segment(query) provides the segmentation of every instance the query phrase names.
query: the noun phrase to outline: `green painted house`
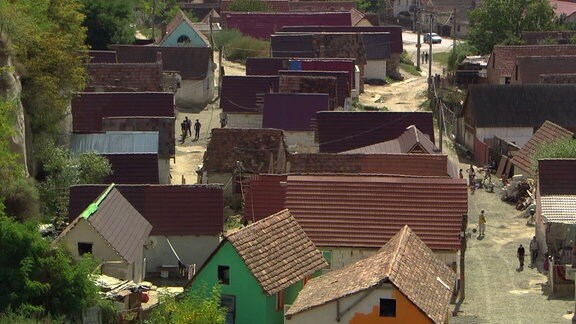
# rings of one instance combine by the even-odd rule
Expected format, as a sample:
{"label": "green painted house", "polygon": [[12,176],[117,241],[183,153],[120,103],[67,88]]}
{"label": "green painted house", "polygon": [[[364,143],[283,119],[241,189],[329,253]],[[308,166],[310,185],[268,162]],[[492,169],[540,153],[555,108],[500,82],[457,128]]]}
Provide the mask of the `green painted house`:
{"label": "green painted house", "polygon": [[210,288],[220,283],[222,303],[228,308],[227,323],[242,324],[283,324],[285,307],[293,302],[304,285],[315,273],[327,266],[323,257],[288,210],[283,210],[226,236],[215,251],[188,284],[187,291],[193,291],[203,286]]}
{"label": "green painted house", "polygon": [[160,46],[176,46],[199,47],[210,47],[210,43],[206,36],[201,31],[197,25],[190,21],[190,20],[181,10],[167,26],[165,34],[161,41],[159,43]]}

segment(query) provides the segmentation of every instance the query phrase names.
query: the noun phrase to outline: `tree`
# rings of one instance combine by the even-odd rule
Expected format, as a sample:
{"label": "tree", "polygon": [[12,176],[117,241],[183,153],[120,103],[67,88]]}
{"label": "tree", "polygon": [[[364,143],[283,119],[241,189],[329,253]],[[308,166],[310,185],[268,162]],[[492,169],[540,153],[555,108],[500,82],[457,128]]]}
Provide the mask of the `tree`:
{"label": "tree", "polygon": [[199,290],[190,292],[185,292],[181,298],[175,298],[171,297],[162,299],[160,304],[152,313],[149,319],[145,323],[154,324],[174,323],[179,324],[202,324],[206,323],[221,324],[225,323],[226,308],[221,306],[220,293],[220,285],[215,285],[210,292],[204,285]]}
{"label": "tree", "polygon": [[490,53],[495,45],[502,44],[521,44],[522,31],[535,31],[552,30],[554,26],[554,12],[548,0],[484,0],[479,7],[469,13],[470,21],[470,29],[468,35],[468,39],[471,45],[477,48],[483,54]]}
{"label": "tree", "polygon": [[2,267],[0,274],[0,313],[10,310],[28,317],[42,318],[49,315],[54,316],[65,316],[69,317],[80,313],[85,309],[97,303],[97,288],[90,280],[89,275],[95,261],[86,257],[77,263],[73,262],[71,256],[61,249],[53,249],[49,241],[42,238],[38,232],[36,224],[32,222],[21,223],[5,215],[0,206],[0,263]]}
{"label": "tree", "polygon": [[263,1],[259,0],[233,0],[228,7],[229,11],[238,12],[263,12],[268,11],[268,7]]}
{"label": "tree", "polygon": [[385,0],[356,0],[357,8],[359,10],[365,12],[370,12],[377,13],[384,12],[386,11],[386,7],[388,7],[388,2]]}
{"label": "tree", "polygon": [[542,144],[537,147],[532,159],[532,169],[536,175],[538,171],[538,160],[548,158],[576,158],[576,140],[570,139],[561,139],[563,140],[558,140],[551,143]]}
{"label": "tree", "polygon": [[467,42],[461,42],[457,43],[453,51],[451,51],[448,60],[448,69],[451,71],[455,71],[458,64],[459,64],[468,56],[472,55],[476,55],[479,53],[478,49],[471,45]]}
{"label": "tree", "polygon": [[132,43],[134,39],[134,28],[132,24],[134,18],[133,14],[134,10],[131,1],[121,0],[81,0],[83,7],[82,11],[86,17],[83,24],[87,29],[87,37],[86,42],[92,49],[99,50],[104,50],[109,49],[109,44],[122,43]]}

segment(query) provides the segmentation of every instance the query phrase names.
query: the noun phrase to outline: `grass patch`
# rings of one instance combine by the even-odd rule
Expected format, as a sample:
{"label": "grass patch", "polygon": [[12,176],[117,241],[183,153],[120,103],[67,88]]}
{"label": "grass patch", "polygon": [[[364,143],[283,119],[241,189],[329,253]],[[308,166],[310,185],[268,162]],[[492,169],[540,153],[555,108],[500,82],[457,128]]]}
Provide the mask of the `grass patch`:
{"label": "grass patch", "polygon": [[421,76],[421,74],[419,70],[413,65],[412,65],[405,63],[400,63],[400,68],[406,72],[412,75],[417,76]]}
{"label": "grass patch", "polygon": [[221,31],[214,35],[216,48],[224,48],[224,53],[227,59],[232,61],[243,62],[249,57],[268,57],[270,49],[270,42],[257,39],[247,36],[245,36],[237,30],[229,30],[227,31]]}
{"label": "grass patch", "polygon": [[449,52],[443,52],[441,53],[434,53],[433,57],[433,61],[438,64],[442,66],[447,67],[448,65],[448,61],[451,53]]}

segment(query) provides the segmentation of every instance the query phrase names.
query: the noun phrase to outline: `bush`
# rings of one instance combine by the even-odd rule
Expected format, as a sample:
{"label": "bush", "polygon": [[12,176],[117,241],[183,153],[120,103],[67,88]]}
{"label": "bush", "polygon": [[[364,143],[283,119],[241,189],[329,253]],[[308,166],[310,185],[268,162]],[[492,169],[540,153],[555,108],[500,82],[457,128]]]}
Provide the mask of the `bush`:
{"label": "bush", "polygon": [[228,30],[226,31],[222,31],[214,35],[215,44],[217,48],[223,48],[226,59],[234,61],[244,61],[249,57],[269,57],[270,46],[269,42],[257,39],[247,36],[245,36],[237,30]]}

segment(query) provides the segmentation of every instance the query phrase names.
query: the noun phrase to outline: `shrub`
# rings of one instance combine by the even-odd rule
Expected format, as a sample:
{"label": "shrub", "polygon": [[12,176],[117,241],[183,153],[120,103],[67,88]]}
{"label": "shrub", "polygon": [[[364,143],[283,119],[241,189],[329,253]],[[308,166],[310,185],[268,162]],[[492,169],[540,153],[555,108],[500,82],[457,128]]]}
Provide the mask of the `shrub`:
{"label": "shrub", "polygon": [[269,42],[257,39],[247,36],[245,36],[237,30],[229,30],[227,31],[222,31],[214,35],[215,43],[217,48],[223,48],[227,59],[234,61],[244,61],[249,57],[269,57],[270,46]]}

